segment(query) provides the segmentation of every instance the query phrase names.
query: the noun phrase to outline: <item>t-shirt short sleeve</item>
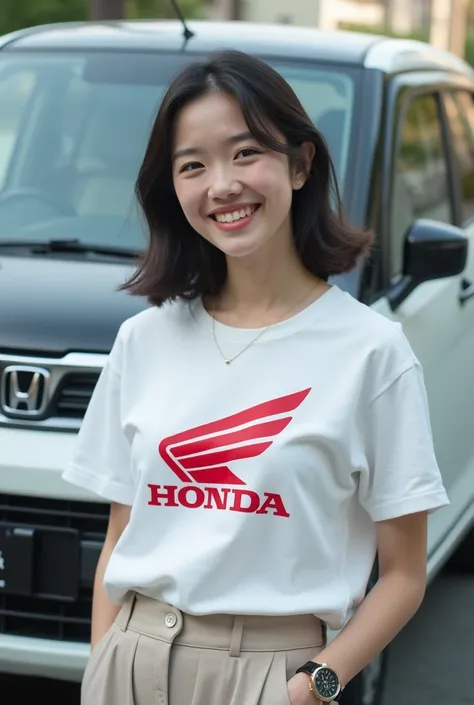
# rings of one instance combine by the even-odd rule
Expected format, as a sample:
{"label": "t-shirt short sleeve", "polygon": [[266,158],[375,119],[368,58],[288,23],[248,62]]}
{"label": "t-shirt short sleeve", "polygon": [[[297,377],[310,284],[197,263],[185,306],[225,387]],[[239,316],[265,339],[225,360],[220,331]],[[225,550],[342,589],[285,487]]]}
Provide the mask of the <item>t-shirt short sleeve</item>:
{"label": "t-shirt short sleeve", "polygon": [[131,506],[134,496],[134,485],[132,479],[130,444],[125,434],[121,419],[121,378],[120,373],[121,341],[118,336],[110,355],[96,385],[80,429],[72,459],[62,476],[65,480],[90,491],[107,500]]}
{"label": "t-shirt short sleeve", "polygon": [[361,473],[359,485],[359,500],[374,521],[382,521],[421,511],[433,511],[449,503],[435,455],[430,423],[428,403],[422,369],[416,360],[371,402],[364,426],[364,438],[367,461],[367,472]]}

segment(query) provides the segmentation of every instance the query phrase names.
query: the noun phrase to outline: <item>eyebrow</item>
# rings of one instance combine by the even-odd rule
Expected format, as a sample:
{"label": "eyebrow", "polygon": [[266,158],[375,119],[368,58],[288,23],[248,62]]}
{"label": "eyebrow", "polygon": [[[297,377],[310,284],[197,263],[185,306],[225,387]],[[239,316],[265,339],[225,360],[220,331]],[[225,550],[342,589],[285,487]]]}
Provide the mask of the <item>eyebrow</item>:
{"label": "eyebrow", "polygon": [[[173,156],[173,161],[183,157],[196,155],[203,151],[198,148],[190,147],[176,150]],[[247,139],[254,139],[254,137],[250,131],[246,131],[232,136],[226,139],[225,142],[229,144],[233,144],[241,142]]]}

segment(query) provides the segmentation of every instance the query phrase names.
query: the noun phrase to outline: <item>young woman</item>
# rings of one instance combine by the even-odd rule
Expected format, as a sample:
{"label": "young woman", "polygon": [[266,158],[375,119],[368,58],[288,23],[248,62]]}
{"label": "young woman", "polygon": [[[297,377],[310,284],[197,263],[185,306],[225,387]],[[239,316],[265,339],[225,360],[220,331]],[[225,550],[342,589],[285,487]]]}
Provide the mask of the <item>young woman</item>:
{"label": "young woman", "polygon": [[[64,477],[111,502],[110,524],[96,574],[92,620],[92,654],[83,680],[82,705],[310,705],[337,700],[342,688],[390,642],[420,606],[425,588],[427,513],[448,503],[434,455],[422,371],[400,328],[327,281],[330,276],[351,270],[370,245],[371,235],[353,229],[341,220],[328,148],[287,83],[264,62],[236,52],[221,52],[206,63],[189,65],[173,82],[161,104],[137,183],[137,194],[149,227],[150,243],[141,265],[126,287],[134,294],[147,297],[152,306],[122,325],[81,427],[76,454]],[[379,563],[379,581],[364,600],[376,551]],[[342,631],[328,645],[326,627]]]}

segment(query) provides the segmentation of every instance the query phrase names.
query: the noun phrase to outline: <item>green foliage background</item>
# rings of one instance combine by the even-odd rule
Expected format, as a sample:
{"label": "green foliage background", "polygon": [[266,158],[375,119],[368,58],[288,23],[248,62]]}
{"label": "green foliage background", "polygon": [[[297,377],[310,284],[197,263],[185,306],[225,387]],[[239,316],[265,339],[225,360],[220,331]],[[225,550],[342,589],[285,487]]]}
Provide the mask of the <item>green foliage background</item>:
{"label": "green foliage background", "polygon": [[[0,0],[0,35],[25,27],[56,22],[87,20],[89,15],[89,0]],[[176,18],[175,13],[170,0],[126,0],[126,12],[127,18]],[[200,0],[180,0],[180,6],[186,18],[199,17],[201,5]]]}

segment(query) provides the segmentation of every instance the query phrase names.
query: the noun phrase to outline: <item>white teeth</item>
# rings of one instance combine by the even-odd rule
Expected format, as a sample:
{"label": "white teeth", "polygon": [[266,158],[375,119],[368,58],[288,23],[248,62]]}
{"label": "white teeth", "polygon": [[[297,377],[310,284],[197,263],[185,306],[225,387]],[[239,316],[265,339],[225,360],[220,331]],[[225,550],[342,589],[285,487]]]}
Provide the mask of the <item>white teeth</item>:
{"label": "white teeth", "polygon": [[234,210],[233,212],[221,213],[215,214],[215,218],[218,222],[229,223],[239,220],[239,219],[251,216],[255,211],[256,207],[252,206],[248,206],[239,210]]}

